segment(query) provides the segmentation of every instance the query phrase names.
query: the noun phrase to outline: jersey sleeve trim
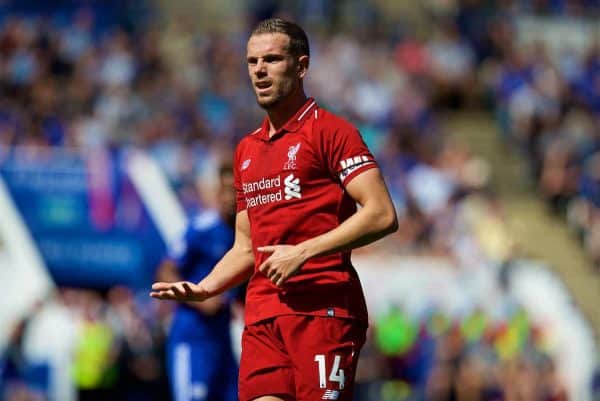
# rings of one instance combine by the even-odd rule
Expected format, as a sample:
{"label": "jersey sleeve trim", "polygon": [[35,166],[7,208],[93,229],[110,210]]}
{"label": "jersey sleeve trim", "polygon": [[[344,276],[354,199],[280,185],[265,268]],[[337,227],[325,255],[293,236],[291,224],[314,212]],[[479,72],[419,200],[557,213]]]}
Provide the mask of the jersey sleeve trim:
{"label": "jersey sleeve trim", "polygon": [[342,186],[346,187],[350,181],[362,173],[373,168],[377,168],[378,167],[377,163],[373,160],[369,160],[366,156],[361,156],[359,163],[353,164],[344,168],[339,174],[340,181]]}

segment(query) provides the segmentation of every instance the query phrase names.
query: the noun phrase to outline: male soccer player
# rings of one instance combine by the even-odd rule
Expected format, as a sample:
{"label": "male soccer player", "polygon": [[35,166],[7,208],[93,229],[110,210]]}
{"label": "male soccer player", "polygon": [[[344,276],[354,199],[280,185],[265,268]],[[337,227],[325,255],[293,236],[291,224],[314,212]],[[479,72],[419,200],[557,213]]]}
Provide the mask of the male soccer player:
{"label": "male soccer player", "polygon": [[350,249],[368,244],[396,230],[397,219],[389,194],[376,163],[357,130],[351,124],[322,108],[304,94],[303,81],[309,67],[309,48],[306,34],[298,25],[279,19],[271,19],[259,22],[247,42],[247,66],[258,103],[268,114],[261,127],[242,139],[236,150],[234,169],[237,194],[237,213],[234,245],[201,282],[155,283],[151,296],[161,299],[205,301],[252,275],[247,290],[239,385],[240,401],[321,400],[351,400],[358,354],[364,342],[367,323],[367,311],[359,279],[350,261]]}
{"label": "male soccer player", "polygon": [[[233,354],[230,331],[231,316],[230,307],[232,292],[213,297],[203,302],[184,302],[177,306],[167,340],[167,371],[174,401],[237,401],[237,382],[238,368],[236,359]],[[198,282],[210,273],[212,268],[232,245],[234,238],[234,226],[236,210],[232,166],[220,166],[218,188],[216,192],[217,209],[203,212],[191,221],[182,239],[171,248],[169,256],[160,264],[157,275],[161,281],[175,282],[183,280]]]}

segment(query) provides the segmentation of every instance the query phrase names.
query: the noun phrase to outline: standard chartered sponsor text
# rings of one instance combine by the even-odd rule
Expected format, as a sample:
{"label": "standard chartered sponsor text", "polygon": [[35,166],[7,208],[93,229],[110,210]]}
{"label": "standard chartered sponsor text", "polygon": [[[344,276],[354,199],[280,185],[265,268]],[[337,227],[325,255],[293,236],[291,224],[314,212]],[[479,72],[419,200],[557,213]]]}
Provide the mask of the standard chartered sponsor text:
{"label": "standard chartered sponsor text", "polygon": [[[273,178],[262,178],[259,180],[246,183],[242,183],[242,188],[245,195],[246,207],[250,208],[258,206],[262,206],[274,202],[280,202],[283,200],[302,199],[300,179],[294,176],[294,174],[289,174],[283,181],[284,185],[283,190],[281,185],[282,181],[280,176]],[[285,198],[283,195],[285,191]]]}
{"label": "standard chartered sponsor text", "polygon": [[255,196],[250,197],[246,197],[247,208],[251,208],[260,205],[265,205],[272,202],[280,202],[282,199],[282,190],[277,190],[279,191],[267,194],[259,194]]}
{"label": "standard chartered sponsor text", "polygon": [[259,180],[247,183],[242,183],[244,194],[249,194],[256,191],[265,189],[274,188],[279,188],[281,185],[281,180],[280,176],[273,178],[264,178],[264,177]]}
{"label": "standard chartered sponsor text", "polygon": [[273,178],[262,178],[259,180],[242,184],[244,194],[248,195],[254,192],[267,189],[277,189],[277,191],[265,194],[259,194],[252,196],[246,196],[246,203],[248,208],[265,205],[272,202],[278,202],[282,200],[282,192],[280,188],[281,186],[281,180],[280,176]]}

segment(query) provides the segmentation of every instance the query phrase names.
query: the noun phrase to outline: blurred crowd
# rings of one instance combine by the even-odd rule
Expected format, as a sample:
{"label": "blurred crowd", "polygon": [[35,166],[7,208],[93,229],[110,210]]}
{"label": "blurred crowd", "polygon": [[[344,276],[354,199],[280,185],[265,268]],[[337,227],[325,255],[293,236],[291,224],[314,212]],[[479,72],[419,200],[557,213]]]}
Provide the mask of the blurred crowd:
{"label": "blurred crowd", "polygon": [[[505,227],[501,206],[489,188],[490,170],[486,161],[473,155],[467,146],[453,140],[444,127],[444,115],[450,108],[487,106],[495,110],[503,137],[527,158],[531,178],[553,209],[565,215],[591,255],[600,265],[600,46],[565,50],[554,58],[542,42],[521,44],[515,20],[522,12],[540,12],[572,18],[585,15],[595,1],[529,1],[517,2],[425,2],[428,30],[411,29],[411,21],[385,25],[385,12],[368,2],[291,2],[294,6],[284,10],[274,2],[249,2],[247,24],[240,30],[203,30],[189,17],[164,25],[152,19],[132,20],[126,26],[107,23],[100,7],[72,8],[60,17],[10,13],[0,14],[0,153],[15,147],[74,147],[85,151],[128,146],[143,148],[162,166],[187,212],[204,207],[196,195],[239,139],[260,124],[263,113],[256,105],[248,80],[244,58],[247,33],[257,19],[275,14],[305,22],[311,42],[311,66],[305,90],[322,105],[356,123],[384,172],[402,223],[396,237],[371,249],[448,257],[467,272],[488,269],[503,290],[510,291],[506,276],[516,252]],[[398,309],[384,320],[375,322],[371,340],[365,351],[365,366],[371,367],[362,379],[374,385],[359,387],[366,399],[397,400],[565,400],[569,397],[557,373],[551,351],[538,346],[539,333],[523,311],[507,317],[503,327],[485,325],[485,316],[475,314],[458,321],[435,313],[419,322],[409,322]],[[102,294],[84,290],[63,289],[31,316],[49,314],[58,322],[27,322],[15,330],[12,345],[2,358],[3,400],[43,400],[45,385],[35,359],[73,357],[74,381],[82,399],[130,399],[166,399],[161,345],[169,310],[118,286]],[[378,337],[387,324],[410,336],[390,348]],[[50,351],[39,324],[47,324],[61,334]],[[344,24],[345,5],[352,10],[355,19]]]}
{"label": "blurred crowd", "polygon": [[505,400],[537,400],[556,401],[570,399],[564,383],[544,343],[544,331],[532,323],[523,309],[515,309],[509,319],[492,322],[490,316],[479,309],[460,319],[453,319],[438,310],[430,311],[427,318],[415,323],[406,312],[400,309],[391,309],[388,314],[381,317],[377,322],[374,333],[361,357],[358,380],[360,399],[401,400],[484,400],[488,401]]}
{"label": "blurred crowd", "polygon": [[7,401],[38,401],[50,400],[73,401],[100,400],[137,401],[168,400],[170,396],[166,379],[163,344],[165,336],[164,326],[171,311],[171,304],[151,302],[145,294],[137,294],[126,287],[114,287],[104,292],[82,289],[62,288],[41,303],[14,329],[8,346],[0,360],[0,396]]}
{"label": "blurred crowd", "polygon": [[[165,374],[164,343],[173,304],[153,302],[148,299],[146,292],[137,293],[126,287],[115,287],[103,292],[63,287],[41,304],[15,329],[0,361],[0,393],[5,401],[81,400],[150,401],[171,399]],[[533,322],[524,309],[514,305],[504,319],[496,319],[479,308],[460,318],[453,317],[440,309],[431,310],[419,321],[401,308],[392,307],[373,321],[366,345],[361,355],[357,377],[357,400],[487,400],[529,400],[562,401],[569,399],[566,386],[552,358],[546,328]]]}
{"label": "blurred crowd", "polygon": [[552,50],[546,43],[539,41],[504,50],[500,56],[487,61],[488,76],[485,84],[492,93],[500,132],[508,143],[523,154],[528,163],[530,180],[536,187],[552,212],[564,217],[580,238],[584,247],[596,266],[600,268],[600,70],[600,38],[597,28],[587,47],[568,47]]}

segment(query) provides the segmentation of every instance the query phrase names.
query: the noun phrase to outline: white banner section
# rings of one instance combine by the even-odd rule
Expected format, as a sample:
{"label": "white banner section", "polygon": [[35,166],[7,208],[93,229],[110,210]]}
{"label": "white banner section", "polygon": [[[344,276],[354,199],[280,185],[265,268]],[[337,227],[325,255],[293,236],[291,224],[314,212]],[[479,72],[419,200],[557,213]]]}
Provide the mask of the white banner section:
{"label": "white banner section", "polygon": [[46,298],[53,289],[54,284],[36,247],[13,201],[1,176],[0,177],[0,281],[2,285],[2,290],[0,294],[0,342],[0,350],[5,348],[11,332],[14,328],[16,323],[30,312],[38,302]]}

